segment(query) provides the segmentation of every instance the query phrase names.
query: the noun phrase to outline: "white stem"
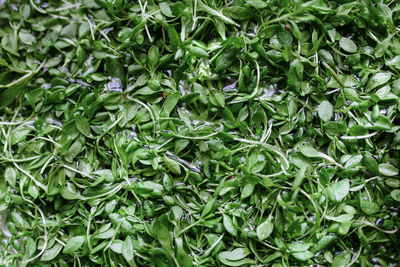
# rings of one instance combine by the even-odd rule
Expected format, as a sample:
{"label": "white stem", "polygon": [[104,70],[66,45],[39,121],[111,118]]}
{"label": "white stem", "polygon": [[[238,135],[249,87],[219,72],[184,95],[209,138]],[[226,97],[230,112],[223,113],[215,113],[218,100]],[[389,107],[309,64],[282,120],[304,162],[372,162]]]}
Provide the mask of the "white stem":
{"label": "white stem", "polygon": [[369,134],[358,136],[341,136],[341,139],[346,140],[354,140],[365,139],[375,136],[377,133],[378,132],[374,132]]}
{"label": "white stem", "polygon": [[24,198],[24,200],[33,205],[39,212],[41,216],[42,222],[43,220],[44,234],[44,244],[40,252],[35,256],[23,262],[24,264],[25,265],[30,262],[35,260],[41,256],[44,252],[46,250],[48,241],[47,240],[47,235],[48,235],[46,227],[46,222],[45,217],[41,209],[29,199]]}

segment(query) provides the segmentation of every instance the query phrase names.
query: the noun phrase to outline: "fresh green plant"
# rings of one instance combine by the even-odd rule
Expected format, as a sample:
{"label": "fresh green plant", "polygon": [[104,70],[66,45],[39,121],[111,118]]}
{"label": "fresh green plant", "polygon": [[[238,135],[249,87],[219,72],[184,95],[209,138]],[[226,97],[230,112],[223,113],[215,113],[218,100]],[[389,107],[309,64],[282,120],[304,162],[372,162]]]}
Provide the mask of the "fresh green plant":
{"label": "fresh green plant", "polygon": [[400,5],[399,1],[249,0],[226,1],[196,0],[175,1],[79,0],[13,0],[0,2],[0,223],[0,265],[5,266],[173,266],[394,266],[400,262],[399,208],[400,196],[400,26]]}

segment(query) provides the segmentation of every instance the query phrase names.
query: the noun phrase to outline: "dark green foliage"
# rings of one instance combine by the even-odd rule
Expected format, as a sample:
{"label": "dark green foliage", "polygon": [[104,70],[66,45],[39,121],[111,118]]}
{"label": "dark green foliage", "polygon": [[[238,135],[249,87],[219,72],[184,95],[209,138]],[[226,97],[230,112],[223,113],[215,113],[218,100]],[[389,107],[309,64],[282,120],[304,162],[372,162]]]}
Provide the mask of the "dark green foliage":
{"label": "dark green foliage", "polygon": [[394,266],[399,263],[400,141],[400,5],[398,1],[254,0],[225,1],[193,0],[178,1],[76,0],[60,1],[0,1],[0,266],[352,266]]}

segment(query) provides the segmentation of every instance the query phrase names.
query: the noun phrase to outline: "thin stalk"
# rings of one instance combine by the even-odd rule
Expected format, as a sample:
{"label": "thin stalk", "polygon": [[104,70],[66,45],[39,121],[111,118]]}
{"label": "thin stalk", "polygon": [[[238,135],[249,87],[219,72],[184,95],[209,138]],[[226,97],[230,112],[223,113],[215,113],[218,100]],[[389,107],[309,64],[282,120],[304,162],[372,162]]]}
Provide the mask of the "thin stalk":
{"label": "thin stalk", "polygon": [[196,223],[191,224],[185,228],[178,232],[177,236],[180,236],[181,235],[188,230],[197,225],[203,221],[203,219],[200,219],[195,222]]}
{"label": "thin stalk", "polygon": [[13,163],[16,168],[27,176],[33,181],[34,181],[37,186],[41,188],[46,192],[47,192],[47,186],[46,186],[40,182],[35,179],[31,174],[23,169],[15,162]]}
{"label": "thin stalk", "polygon": [[220,132],[215,132],[213,133],[208,135],[202,136],[186,136],[172,133],[168,133],[174,136],[175,137],[184,139],[195,140],[201,140],[208,139],[213,136],[217,135]]}
{"label": "thin stalk", "polygon": [[9,83],[5,85],[1,85],[0,83],[0,88],[8,88],[18,84],[28,79],[40,71],[40,70],[43,66],[45,64],[46,60],[44,60],[39,66],[37,69],[29,72],[20,78]]}
{"label": "thin stalk", "polygon": [[358,136],[341,136],[340,138],[344,140],[355,140],[366,139],[374,136],[378,133],[376,132],[374,132],[369,134]]}
{"label": "thin stalk", "polygon": [[328,64],[324,61],[322,61],[322,63],[331,73],[338,82],[343,88],[346,87],[345,85],[336,72],[331,68],[329,64]]}
{"label": "thin stalk", "polygon": [[36,155],[38,156],[33,156],[28,158],[18,159],[12,159],[4,157],[1,157],[0,160],[7,162],[24,162],[31,161],[37,159],[41,157],[40,155]]}
{"label": "thin stalk", "polygon": [[29,203],[35,207],[39,212],[43,223],[44,233],[44,243],[42,248],[40,252],[35,256],[23,262],[24,264],[25,265],[30,262],[35,260],[41,256],[47,248],[48,239],[48,235],[46,227],[46,220],[44,215],[41,209],[34,203],[30,200],[23,197],[25,201]]}
{"label": "thin stalk", "polygon": [[94,177],[83,172],[69,166],[64,164],[61,164],[61,167],[65,168],[69,170],[79,174],[84,177],[89,177],[87,178],[95,179]]}
{"label": "thin stalk", "polygon": [[219,243],[222,239],[223,239],[224,235],[223,233],[212,245],[212,246],[205,251],[200,257],[201,258],[208,257],[208,256],[212,251]]}

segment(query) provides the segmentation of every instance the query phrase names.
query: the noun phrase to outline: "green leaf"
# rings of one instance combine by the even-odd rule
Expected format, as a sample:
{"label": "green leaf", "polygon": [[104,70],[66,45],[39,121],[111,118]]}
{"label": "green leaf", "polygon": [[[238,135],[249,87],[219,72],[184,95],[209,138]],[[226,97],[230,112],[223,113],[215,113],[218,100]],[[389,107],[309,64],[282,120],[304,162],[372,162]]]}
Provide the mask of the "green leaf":
{"label": "green leaf", "polygon": [[250,19],[253,15],[253,12],[246,8],[238,6],[232,6],[224,8],[223,9],[223,13],[230,17],[234,19],[241,20],[246,20]]}
{"label": "green leaf", "polygon": [[127,236],[124,241],[122,245],[122,254],[126,261],[128,262],[129,266],[136,266],[134,259],[135,252],[133,246],[133,239],[129,236]]}
{"label": "green leaf", "polygon": [[73,186],[72,184],[67,185],[69,186],[65,186],[61,187],[60,192],[61,196],[66,199],[71,200],[78,199],[82,199],[83,197],[77,194],[76,190]]}
{"label": "green leaf", "polygon": [[335,257],[332,263],[332,267],[336,267],[347,266],[347,265],[350,261],[351,257],[349,253],[346,253],[335,256]]}
{"label": "green leaf", "polygon": [[216,92],[215,91],[214,96],[218,104],[222,107],[226,106],[225,105],[225,96],[220,92]]}
{"label": "green leaf", "polygon": [[293,243],[295,244],[290,244],[288,247],[290,252],[303,252],[308,250],[310,246],[309,244],[301,243]]}
{"label": "green leaf", "polygon": [[374,202],[373,202],[366,200],[360,200],[360,205],[361,209],[364,213],[368,215],[372,215],[380,211],[380,209],[379,205]]}
{"label": "green leaf", "polygon": [[0,108],[3,108],[10,105],[16,99],[23,89],[25,89],[28,82],[28,79],[26,79],[2,91],[0,86]]}
{"label": "green leaf", "polygon": [[191,45],[190,44],[187,48],[189,52],[190,53],[196,57],[201,58],[205,58],[209,57],[209,55],[203,48]]}
{"label": "green leaf", "polygon": [[294,90],[298,92],[300,91],[301,85],[303,78],[304,67],[302,63],[299,60],[295,59],[290,63],[290,67],[288,72],[287,75],[287,85]]}
{"label": "green leaf", "polygon": [[256,262],[257,261],[246,258],[238,261],[231,261],[224,258],[223,259],[224,255],[220,256],[219,254],[218,257],[218,258],[224,265],[229,266],[242,266],[256,264]]}
{"label": "green leaf", "polygon": [[291,33],[283,27],[279,30],[278,29],[277,36],[278,40],[283,47],[289,47],[291,46],[293,41],[293,37]]}
{"label": "green leaf", "polygon": [[340,181],[331,185],[327,190],[327,192],[328,196],[331,201],[340,202],[348,195],[350,188],[350,184],[348,179],[347,179]]}
{"label": "green leaf", "polygon": [[237,230],[233,223],[232,218],[225,214],[223,214],[223,224],[226,231],[233,236],[237,236]]}
{"label": "green leaf", "polygon": [[85,236],[74,236],[70,238],[69,238],[63,250],[63,254],[72,254],[81,248],[86,239]]}
{"label": "green leaf", "polygon": [[367,89],[366,87],[367,92],[368,92],[378,87],[383,85],[388,82],[391,78],[392,75],[390,73],[386,72],[379,72],[372,76],[367,85]]}
{"label": "green leaf", "polygon": [[363,165],[365,166],[371,171],[375,173],[378,173],[379,171],[379,166],[377,162],[373,156],[368,153],[365,153],[363,156]]}
{"label": "green leaf", "polygon": [[352,53],[358,52],[357,51],[357,46],[354,42],[354,41],[348,38],[344,37],[342,37],[339,43],[340,43],[340,47],[347,52]]}
{"label": "green leaf", "polygon": [[265,166],[265,157],[263,154],[259,153],[254,153],[249,157],[248,162],[249,167],[248,167],[250,172],[255,173],[259,172],[263,170]]}
{"label": "green leaf", "polygon": [[159,49],[158,47],[153,45],[149,50],[148,55],[149,65],[150,69],[154,69],[158,63],[160,55],[159,54]]}
{"label": "green leaf", "polygon": [[190,142],[189,140],[181,139],[182,140],[177,140],[175,144],[175,154],[178,154],[188,146]]}
{"label": "green leaf", "polygon": [[257,234],[259,240],[262,241],[269,237],[271,234],[273,230],[274,226],[272,222],[272,220],[269,216],[269,218],[259,225],[256,230]]}
{"label": "green leaf", "polygon": [[360,99],[356,90],[351,88],[344,88],[343,91],[344,94],[346,99],[352,101],[360,101]]}
{"label": "green leaf", "polygon": [[246,2],[250,5],[254,7],[254,8],[261,9],[262,9],[268,6],[267,5],[263,0],[247,0]]}
{"label": "green leaf", "polygon": [[192,258],[189,255],[184,249],[183,246],[184,243],[182,238],[179,237],[175,238],[175,239],[177,251],[177,259],[180,265],[181,266],[185,267],[189,267],[193,266]]}
{"label": "green leaf", "polygon": [[291,254],[292,256],[298,260],[303,261],[305,261],[313,257],[314,255],[314,254],[307,250],[305,251],[299,252],[295,252]]}
{"label": "green leaf", "polygon": [[398,189],[396,189],[392,191],[391,192],[390,194],[392,198],[397,201],[400,202],[400,190]]}
{"label": "green leaf", "polygon": [[168,117],[178,102],[180,97],[180,94],[177,92],[174,93],[168,96],[167,97],[162,107],[161,114],[159,115],[166,117]]}
{"label": "green leaf", "polygon": [[361,155],[357,155],[350,158],[350,159],[346,161],[346,163],[344,167],[345,169],[349,169],[357,167],[361,162],[363,158],[363,156]]}
{"label": "green leaf", "polygon": [[294,191],[300,187],[305,177],[305,172],[307,168],[307,165],[303,165],[296,173],[295,178],[292,184],[291,190]]}
{"label": "green leaf", "polygon": [[322,102],[321,103],[317,108],[318,114],[321,120],[325,122],[329,121],[332,117],[333,113],[332,105],[327,101],[326,100]]}
{"label": "green leaf", "polygon": [[50,261],[57,257],[57,256],[60,252],[62,250],[63,246],[57,242],[55,242],[53,246],[50,248],[45,250],[41,256],[40,259],[42,261]]}
{"label": "green leaf", "polygon": [[159,217],[153,224],[153,225],[152,229],[157,238],[160,243],[167,251],[172,252],[172,237],[170,232],[169,232],[167,227],[163,224],[162,220],[164,219],[163,217]]}
{"label": "green leaf", "polygon": [[17,173],[14,168],[10,167],[9,167],[7,168],[6,168],[4,173],[4,177],[7,182],[8,183],[12,186],[16,186],[15,185],[17,181]]}
{"label": "green leaf", "polygon": [[25,249],[25,258],[29,258],[33,256],[37,248],[36,246],[36,242],[30,237],[28,237],[26,242]]}
{"label": "green leaf", "polygon": [[365,126],[357,125],[353,125],[350,129],[350,134],[354,136],[359,136],[368,134],[368,130]]}
{"label": "green leaf", "polygon": [[216,17],[220,19],[226,23],[231,24],[236,24],[233,20],[226,16],[222,13],[221,12],[210,7],[206,5],[201,1],[199,2],[198,3],[198,9],[203,11],[212,16]]}
{"label": "green leaf", "polygon": [[76,113],[74,117],[75,117],[75,123],[76,127],[82,134],[86,136],[90,136],[91,134],[89,120],[81,115],[82,114]]}
{"label": "green leaf", "polygon": [[342,223],[342,222],[346,222],[352,220],[352,218],[355,216],[351,214],[341,214],[343,215],[335,216],[325,216],[326,219],[329,220]]}
{"label": "green leaf", "polygon": [[162,2],[160,3],[159,4],[160,10],[162,13],[164,15],[168,17],[174,17],[173,13],[172,12],[168,3],[166,2]]}
{"label": "green leaf", "polygon": [[393,165],[386,163],[382,163],[384,164],[379,164],[379,171],[382,175],[389,176],[395,176],[399,174],[399,170],[395,167]]}
{"label": "green leaf", "polygon": [[318,151],[312,147],[307,145],[303,145],[298,148],[301,153],[305,156],[311,158],[321,158],[326,160],[332,163],[341,168],[343,168],[343,166],[342,166],[335,161],[334,159],[327,155],[323,153]]}
{"label": "green leaf", "polygon": [[380,115],[376,120],[371,128],[375,130],[390,130],[392,127],[392,125],[389,119],[385,117]]}
{"label": "green leaf", "polygon": [[253,184],[246,184],[243,188],[240,198],[243,199],[244,199],[251,196],[254,191],[255,185]]}
{"label": "green leaf", "polygon": [[180,173],[181,175],[181,170],[179,164],[179,163],[172,159],[164,155],[164,161],[168,169],[174,173],[179,175]]}
{"label": "green leaf", "polygon": [[30,33],[28,33],[20,31],[18,35],[20,39],[23,43],[27,45],[31,45],[36,42],[36,38]]}
{"label": "green leaf", "polygon": [[20,130],[15,130],[12,132],[11,139],[11,144],[13,145],[23,141],[27,136],[30,132],[30,130],[28,129],[18,129]]}
{"label": "green leaf", "polygon": [[231,251],[224,251],[219,254],[219,257],[230,261],[237,261],[242,259],[246,257],[251,253],[249,249],[247,248],[237,248]]}
{"label": "green leaf", "polygon": [[313,251],[317,252],[324,249],[328,247],[332,244],[333,244],[336,239],[337,241],[337,236],[333,235],[326,235],[328,236],[324,236],[318,240],[317,244],[313,247]]}
{"label": "green leaf", "polygon": [[[86,53],[84,49],[83,50],[82,46],[78,46],[76,52],[77,61],[79,66],[81,66],[84,62],[86,59]],[[56,64],[53,65],[56,66],[59,62]],[[48,64],[48,63],[49,62],[45,63]]]}
{"label": "green leaf", "polygon": [[319,157],[319,152],[317,150],[310,146],[304,145],[299,147],[299,150],[304,156],[312,158],[315,157]]}
{"label": "green leaf", "polygon": [[201,217],[203,218],[211,212],[214,207],[215,203],[216,203],[215,199],[210,200],[212,201],[207,202],[207,203],[204,207],[203,212],[202,210]]}

